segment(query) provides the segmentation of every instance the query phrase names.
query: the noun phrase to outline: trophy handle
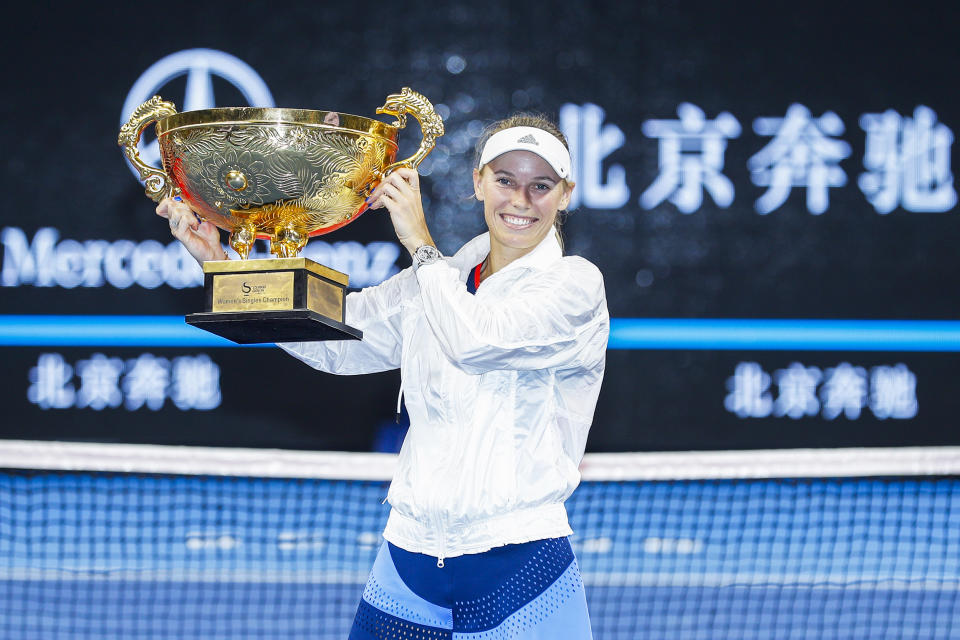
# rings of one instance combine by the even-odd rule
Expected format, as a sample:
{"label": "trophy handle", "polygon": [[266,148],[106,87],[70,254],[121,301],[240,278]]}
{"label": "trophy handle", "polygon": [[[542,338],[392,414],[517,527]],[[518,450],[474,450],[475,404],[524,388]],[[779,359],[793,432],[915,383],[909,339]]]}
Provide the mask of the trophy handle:
{"label": "trophy handle", "polygon": [[420,163],[433,149],[437,139],[444,134],[444,126],[442,118],[437,114],[431,102],[423,95],[405,86],[399,94],[392,94],[387,97],[384,105],[376,110],[376,114],[383,114],[395,116],[398,120],[393,125],[399,128],[405,127],[407,114],[413,114],[420,124],[422,135],[422,140],[419,148],[415,154],[406,159],[393,163],[384,169],[383,176],[387,175],[395,169],[401,167],[417,168]]}
{"label": "trophy handle", "polygon": [[141,179],[144,183],[146,195],[156,202],[166,197],[179,195],[180,189],[173,186],[173,182],[163,170],[152,167],[141,160],[137,148],[143,130],[151,123],[163,118],[177,113],[174,103],[162,101],[161,96],[155,96],[136,108],[126,124],[121,127],[118,142],[128,159],[138,171]]}

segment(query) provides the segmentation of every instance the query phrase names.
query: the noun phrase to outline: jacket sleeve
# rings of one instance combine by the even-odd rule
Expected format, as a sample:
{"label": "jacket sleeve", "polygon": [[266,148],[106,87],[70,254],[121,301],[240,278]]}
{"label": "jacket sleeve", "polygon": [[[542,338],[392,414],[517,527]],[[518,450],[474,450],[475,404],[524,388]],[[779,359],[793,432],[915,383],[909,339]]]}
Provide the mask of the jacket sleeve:
{"label": "jacket sleeve", "polygon": [[346,375],[373,373],[394,369],[400,367],[402,340],[400,326],[401,296],[403,287],[412,283],[413,274],[411,269],[407,269],[378,285],[348,294],[345,300],[345,319],[347,324],[364,331],[362,340],[321,341],[307,342],[278,343],[279,347],[314,368],[325,372]]}
{"label": "jacket sleeve", "polygon": [[592,364],[604,357],[609,333],[609,319],[602,276],[596,267],[582,258],[570,257],[559,261],[557,268],[546,271],[531,271],[520,284],[501,297],[493,298],[470,295],[460,281],[459,272],[442,261],[420,267],[416,272],[427,321],[448,359],[467,372],[477,374],[496,369],[534,369],[575,367]]}

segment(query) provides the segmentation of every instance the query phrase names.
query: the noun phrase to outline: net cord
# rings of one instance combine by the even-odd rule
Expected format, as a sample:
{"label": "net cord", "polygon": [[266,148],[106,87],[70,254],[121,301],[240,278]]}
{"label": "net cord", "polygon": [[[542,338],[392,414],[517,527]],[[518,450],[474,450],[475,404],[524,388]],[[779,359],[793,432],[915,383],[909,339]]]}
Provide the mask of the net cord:
{"label": "net cord", "polygon": [[[392,478],[398,455],[382,453],[326,452],[271,449],[228,448],[51,441],[0,440],[0,468],[17,469],[254,477],[334,479],[386,481]],[[755,450],[728,451],[593,453],[584,456],[580,469],[583,481],[609,481],[839,477],[926,476],[960,476],[960,447],[923,447]]]}

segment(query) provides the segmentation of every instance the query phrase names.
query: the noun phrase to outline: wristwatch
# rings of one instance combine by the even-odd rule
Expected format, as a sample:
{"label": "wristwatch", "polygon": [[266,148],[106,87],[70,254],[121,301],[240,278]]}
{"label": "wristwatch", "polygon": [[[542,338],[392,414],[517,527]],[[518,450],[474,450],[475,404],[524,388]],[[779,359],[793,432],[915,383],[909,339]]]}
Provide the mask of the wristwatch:
{"label": "wristwatch", "polygon": [[442,257],[442,255],[436,247],[431,245],[422,245],[413,252],[413,261],[415,268],[434,263]]}

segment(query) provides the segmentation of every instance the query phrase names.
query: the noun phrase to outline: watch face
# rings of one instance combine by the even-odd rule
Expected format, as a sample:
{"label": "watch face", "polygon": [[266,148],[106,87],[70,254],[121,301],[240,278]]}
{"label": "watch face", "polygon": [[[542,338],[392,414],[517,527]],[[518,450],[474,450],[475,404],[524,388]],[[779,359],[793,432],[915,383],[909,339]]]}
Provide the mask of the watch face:
{"label": "watch face", "polygon": [[424,245],[416,250],[414,256],[418,264],[424,264],[432,262],[438,259],[441,254],[436,248],[428,245]]}

